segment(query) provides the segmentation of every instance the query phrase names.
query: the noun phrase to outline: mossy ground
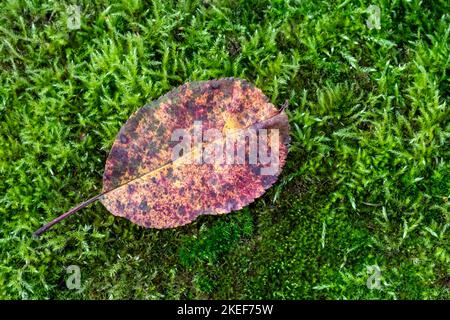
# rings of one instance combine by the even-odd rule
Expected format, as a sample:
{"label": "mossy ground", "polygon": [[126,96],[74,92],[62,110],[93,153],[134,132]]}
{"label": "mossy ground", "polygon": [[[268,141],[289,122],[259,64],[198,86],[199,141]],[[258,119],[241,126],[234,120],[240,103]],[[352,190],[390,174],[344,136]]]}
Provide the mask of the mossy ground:
{"label": "mossy ground", "polygon": [[[11,0],[0,3],[0,298],[85,299],[260,298],[301,299],[450,299],[450,217],[449,108],[450,22],[448,1],[269,1],[265,0],[141,1],[77,1],[81,8],[81,30],[69,30],[66,23],[68,16],[65,1]],[[161,231],[141,228],[111,215],[97,202],[35,240],[30,235],[45,222],[100,191],[104,163],[116,133],[129,116],[141,106],[184,82],[232,76],[250,80],[279,106],[288,98],[293,140],[287,164],[276,186],[247,208],[225,216],[205,216],[185,227]],[[83,291],[69,290],[65,285],[67,265],[79,265]],[[367,8],[372,3],[381,9],[380,29],[366,27]],[[367,266],[378,265],[381,272],[381,288],[367,288]]]}

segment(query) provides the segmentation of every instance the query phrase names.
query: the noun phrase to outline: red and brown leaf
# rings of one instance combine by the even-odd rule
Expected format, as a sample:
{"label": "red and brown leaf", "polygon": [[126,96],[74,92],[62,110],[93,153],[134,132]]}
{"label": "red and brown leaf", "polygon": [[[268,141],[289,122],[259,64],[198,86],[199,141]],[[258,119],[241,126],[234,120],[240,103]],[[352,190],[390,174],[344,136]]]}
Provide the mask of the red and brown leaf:
{"label": "red and brown leaf", "polygon": [[[114,215],[126,218],[139,225],[149,228],[168,228],[180,226],[191,222],[203,214],[222,214],[242,208],[261,196],[276,180],[285,162],[288,150],[286,145],[289,141],[289,124],[284,110],[278,111],[261,91],[245,80],[226,78],[225,79],[186,83],[140,109],[132,115],[118,133],[106,162],[103,180],[103,192],[91,201],[99,200]],[[264,166],[261,162],[237,164],[215,163],[187,163],[182,159],[203,151],[207,148],[222,142],[214,139],[192,149],[191,154],[183,154],[178,160],[173,160],[173,148],[179,141],[172,141],[172,135],[174,131],[181,128],[195,134],[195,123],[201,122],[201,133],[205,134],[210,128],[224,134],[232,132],[238,136],[241,130],[254,129],[278,129],[280,139],[277,170],[271,174],[259,174]],[[245,141],[245,147],[248,152],[249,141]],[[74,208],[74,212],[85,205]]]}

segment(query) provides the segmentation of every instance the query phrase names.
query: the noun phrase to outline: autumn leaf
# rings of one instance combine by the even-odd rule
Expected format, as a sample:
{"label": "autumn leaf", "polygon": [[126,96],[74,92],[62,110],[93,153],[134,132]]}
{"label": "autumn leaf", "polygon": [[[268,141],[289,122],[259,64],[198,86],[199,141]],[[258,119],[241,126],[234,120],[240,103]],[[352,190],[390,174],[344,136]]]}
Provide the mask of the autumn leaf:
{"label": "autumn leaf", "polygon": [[102,193],[73,208],[36,231],[35,235],[41,234],[60,221],[98,199],[112,214],[128,219],[134,223],[149,228],[170,228],[184,225],[193,221],[201,214],[222,214],[241,209],[262,195],[276,180],[285,162],[288,150],[289,134],[288,119],[283,109],[277,110],[260,90],[245,80],[226,78],[225,79],[186,83],[140,109],[132,115],[118,133],[105,165]]}

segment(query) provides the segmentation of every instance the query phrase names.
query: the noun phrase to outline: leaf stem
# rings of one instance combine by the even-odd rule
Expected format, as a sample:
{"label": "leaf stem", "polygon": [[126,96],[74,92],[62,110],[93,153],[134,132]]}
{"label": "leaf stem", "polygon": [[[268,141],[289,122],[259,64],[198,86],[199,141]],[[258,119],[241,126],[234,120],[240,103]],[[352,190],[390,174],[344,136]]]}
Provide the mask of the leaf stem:
{"label": "leaf stem", "polygon": [[96,201],[102,196],[105,194],[101,193],[81,203],[75,207],[46,224],[33,233],[33,236],[38,237],[43,233],[49,229],[54,225],[58,223],[66,218],[71,215],[75,213],[81,209]]}

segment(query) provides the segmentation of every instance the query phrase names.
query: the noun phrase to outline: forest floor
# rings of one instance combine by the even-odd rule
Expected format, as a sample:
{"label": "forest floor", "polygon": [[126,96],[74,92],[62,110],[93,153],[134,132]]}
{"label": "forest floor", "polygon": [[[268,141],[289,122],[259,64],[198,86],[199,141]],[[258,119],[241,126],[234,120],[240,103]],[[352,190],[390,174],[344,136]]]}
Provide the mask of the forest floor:
{"label": "forest floor", "polygon": [[[79,1],[81,24],[78,28],[66,1],[9,0],[0,3],[0,298],[8,299],[242,299],[450,299],[450,126],[449,119],[450,9],[448,1],[283,1],[279,0],[127,1]],[[244,209],[224,216],[203,216],[187,226],[164,230],[145,229],[110,214],[100,203],[93,204],[35,240],[31,233],[54,217],[100,192],[105,161],[118,130],[135,110],[185,82],[225,77],[245,78],[261,89],[277,107],[288,99],[292,141],[286,165],[277,183],[263,196]],[[71,264],[80,267],[80,290],[66,286]]]}

